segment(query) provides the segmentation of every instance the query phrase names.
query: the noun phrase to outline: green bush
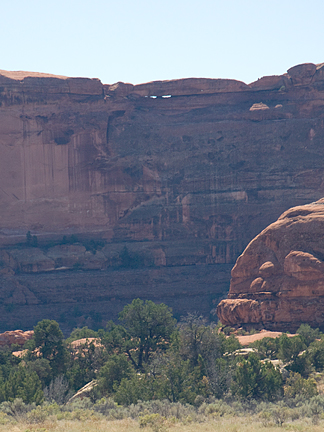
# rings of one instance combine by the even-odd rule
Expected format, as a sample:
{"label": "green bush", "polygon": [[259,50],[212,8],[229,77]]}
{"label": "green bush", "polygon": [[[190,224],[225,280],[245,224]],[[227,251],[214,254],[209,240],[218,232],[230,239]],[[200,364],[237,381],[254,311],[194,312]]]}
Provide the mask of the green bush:
{"label": "green bush", "polygon": [[27,413],[27,422],[33,424],[43,423],[47,417],[48,415],[48,413],[42,407],[38,406],[36,408]]}
{"label": "green bush", "polygon": [[0,412],[3,413],[16,420],[19,420],[26,417],[27,413],[36,408],[36,404],[32,403],[33,404],[25,404],[21,398],[18,398],[12,401],[6,401],[0,404]]}
{"label": "green bush", "polygon": [[131,365],[129,361],[124,354],[116,354],[110,356],[109,359],[100,370],[98,378],[98,388],[104,396],[105,395],[112,394],[118,387],[123,379],[128,379],[132,378],[135,374],[135,370]]}
{"label": "green bush", "polygon": [[289,377],[286,381],[284,388],[284,393],[286,397],[291,398],[295,398],[298,394],[298,396],[307,398],[311,398],[317,394],[317,388],[315,380],[311,378],[305,379],[298,373],[291,372]]}
{"label": "green bush", "polygon": [[10,423],[11,419],[10,418],[6,413],[0,412],[0,425],[5,425],[9,423]]}
{"label": "green bush", "polygon": [[307,347],[313,342],[317,339],[321,339],[323,335],[318,328],[316,329],[311,328],[308,324],[301,324],[296,333],[300,336],[303,342]]}
{"label": "green bush", "polygon": [[7,379],[0,378],[0,402],[4,401],[8,401],[13,402],[16,398],[20,398],[24,403],[34,403],[38,404],[42,403],[44,397],[41,382],[38,376],[35,371],[30,371],[22,365],[11,369],[9,375]]}
{"label": "green bush", "polygon": [[232,387],[233,394],[245,399],[248,398],[258,399],[275,400],[282,394],[282,378],[280,373],[270,362],[262,363],[261,362],[255,353],[250,353],[247,360],[243,359],[238,363],[234,377],[234,381]]}
{"label": "green bush", "polygon": [[162,432],[166,430],[166,419],[159,414],[158,413],[156,414],[147,414],[139,417],[139,424],[141,428],[146,427],[151,427],[151,429],[155,432]]}
{"label": "green bush", "polygon": [[69,337],[69,338],[66,339],[66,343],[69,344],[74,341],[77,340],[85,338],[96,338],[98,337],[98,333],[96,331],[89,329],[86,325],[85,327],[79,328],[75,328],[71,333]]}

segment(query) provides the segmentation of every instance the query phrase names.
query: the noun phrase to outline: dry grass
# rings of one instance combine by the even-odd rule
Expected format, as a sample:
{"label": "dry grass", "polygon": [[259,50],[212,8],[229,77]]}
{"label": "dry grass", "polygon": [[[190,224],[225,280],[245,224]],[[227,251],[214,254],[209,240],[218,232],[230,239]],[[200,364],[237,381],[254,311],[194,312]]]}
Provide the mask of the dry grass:
{"label": "dry grass", "polygon": [[310,420],[303,420],[285,424],[281,427],[273,425],[264,425],[255,417],[234,417],[230,418],[210,419],[202,423],[178,423],[162,425],[156,428],[148,427],[140,428],[139,423],[133,419],[128,419],[109,421],[105,419],[89,420],[82,421],[74,420],[57,420],[54,418],[45,420],[42,424],[33,425],[23,422],[14,422],[4,425],[0,425],[0,432],[131,432],[228,432],[278,432],[282,430],[294,432],[322,432],[324,429],[324,422],[322,419],[318,425],[313,425]]}

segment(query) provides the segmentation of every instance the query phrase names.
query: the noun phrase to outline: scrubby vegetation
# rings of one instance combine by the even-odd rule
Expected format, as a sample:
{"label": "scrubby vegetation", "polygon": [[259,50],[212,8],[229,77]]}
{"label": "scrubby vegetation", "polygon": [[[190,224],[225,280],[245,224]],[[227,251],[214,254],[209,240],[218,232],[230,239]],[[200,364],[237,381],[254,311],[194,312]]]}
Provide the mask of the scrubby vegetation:
{"label": "scrubby vegetation", "polygon": [[[288,423],[314,425],[324,423],[324,396],[321,391],[324,386],[324,334],[303,324],[293,338],[283,334],[275,339],[265,338],[250,345],[249,350],[243,350],[231,329],[225,329],[226,336],[216,324],[207,324],[203,318],[195,315],[189,315],[177,323],[167,305],[136,299],[119,314],[120,324],[109,322],[105,328],[96,332],[88,328],[76,329],[65,340],[57,322],[49,320],[40,321],[34,328],[34,337],[26,343],[19,357],[11,353],[18,347],[4,347],[0,352],[0,424],[20,422],[25,425],[47,424],[45,430],[50,430],[49,423],[81,421],[103,422],[129,419],[134,430],[138,427],[159,431],[166,430],[176,423],[178,428],[192,423],[207,424],[215,422],[235,422],[237,417],[242,417],[238,424],[243,425],[247,416],[261,427],[268,427]],[[71,397],[90,382],[81,399]]]}

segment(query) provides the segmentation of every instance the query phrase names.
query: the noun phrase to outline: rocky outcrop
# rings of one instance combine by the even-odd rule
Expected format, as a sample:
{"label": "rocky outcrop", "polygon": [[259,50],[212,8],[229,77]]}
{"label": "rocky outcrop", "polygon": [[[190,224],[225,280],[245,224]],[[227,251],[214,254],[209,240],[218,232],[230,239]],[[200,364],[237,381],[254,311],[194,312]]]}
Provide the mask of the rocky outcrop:
{"label": "rocky outcrop", "polygon": [[[104,86],[98,79],[72,78],[27,72],[0,72],[0,254],[0,329],[29,328],[42,318],[56,318],[67,331],[95,319],[103,323],[108,319],[116,317],[122,306],[135,297],[149,298],[172,306],[177,316],[196,310],[206,315],[228,289],[231,267],[250,240],[289,207],[316,200],[324,196],[323,149],[324,129],[324,65],[305,64],[294,67],[281,76],[265,77],[249,85],[235,80],[191,79],[154,82],[138,85],[119,83]],[[38,239],[37,247],[24,247],[28,230]],[[68,246],[62,240],[73,235],[79,239]],[[103,241],[101,248],[88,247],[89,242]]]}
{"label": "rocky outcrop", "polygon": [[89,398],[94,388],[97,384],[97,380],[92,380],[92,381],[88,383],[83,387],[68,400],[66,404],[69,404],[79,399],[81,400],[86,397]]}
{"label": "rocky outcrop", "polygon": [[1,347],[6,346],[10,346],[13,344],[24,345],[25,342],[33,337],[34,333],[34,331],[29,331],[15,330],[13,331],[7,331],[3,333],[0,334],[0,345]]}
{"label": "rocky outcrop", "polygon": [[292,208],[280,216],[278,220],[263,231],[253,240],[249,244],[232,269],[232,277],[228,299],[221,301],[217,308],[217,313],[222,323],[226,325],[257,325],[272,329],[295,330],[304,322],[316,327],[324,328],[324,246],[322,239],[324,235],[324,198],[316,202],[306,205]]}

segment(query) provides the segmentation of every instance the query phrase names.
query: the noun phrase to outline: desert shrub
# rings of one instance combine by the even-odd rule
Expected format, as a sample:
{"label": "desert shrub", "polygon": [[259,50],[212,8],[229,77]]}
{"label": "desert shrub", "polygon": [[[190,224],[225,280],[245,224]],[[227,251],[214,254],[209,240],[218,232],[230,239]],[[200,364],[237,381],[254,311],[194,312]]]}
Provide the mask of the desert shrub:
{"label": "desert shrub", "polygon": [[324,339],[320,340],[322,341],[314,341],[309,347],[310,356],[311,362],[314,367],[316,371],[322,371],[324,368]]}
{"label": "desert shrub", "polygon": [[82,399],[76,399],[73,401],[65,405],[64,404],[63,410],[66,411],[71,412],[75,410],[91,410],[94,408],[94,404],[92,402],[90,398],[85,397]]}
{"label": "desert shrub", "polygon": [[44,402],[41,407],[45,411],[47,416],[54,416],[61,412],[63,406],[60,406],[56,403],[50,403]]}
{"label": "desert shrub", "polygon": [[[234,335],[230,335],[230,336],[226,338],[223,335],[221,349],[222,349],[222,353],[232,353],[237,350],[242,348],[242,346]],[[220,337],[222,337],[222,336],[220,333]]]}
{"label": "desert shrub", "polygon": [[239,328],[236,333],[237,333],[238,336],[243,336],[248,334],[248,332],[242,328]]}
{"label": "desert shrub", "polygon": [[[149,414],[157,414],[161,417],[168,419],[168,422],[182,421],[184,419],[189,417],[196,419],[203,414],[198,413],[196,408],[190,404],[172,403],[167,400],[159,400],[139,401],[138,403],[125,406],[119,406],[110,399],[103,399],[95,404],[94,410],[102,413],[109,419],[121,419],[126,418],[139,419],[139,417]],[[107,409],[104,408],[107,403]]]}
{"label": "desert shrub", "polygon": [[100,415],[99,413],[95,413],[93,410],[85,409],[73,409],[75,410],[71,411],[71,420],[77,420],[81,421],[90,420],[100,419]]}
{"label": "desert shrub", "polygon": [[150,426],[153,431],[154,432],[161,432],[166,430],[166,419],[159,414],[145,414],[147,415],[140,416],[139,419],[139,424],[141,428]]}
{"label": "desert shrub", "polygon": [[96,331],[89,329],[86,325],[85,327],[79,328],[75,328],[71,333],[69,337],[69,338],[66,339],[66,343],[69,344],[74,341],[77,340],[85,338],[94,338],[98,337],[98,333]]}
{"label": "desert shrub", "polygon": [[115,411],[118,407],[118,404],[111,398],[102,398],[96,402],[93,408],[95,412],[98,412],[106,416],[109,416],[114,409]]}
{"label": "desert shrub", "polygon": [[6,414],[2,412],[0,412],[0,425],[5,425],[9,423],[10,423],[11,420],[9,416]]}
{"label": "desert shrub", "polygon": [[289,378],[287,378],[286,383],[284,387],[284,393],[285,397],[290,398],[294,398],[298,395],[300,397],[311,398],[317,394],[317,389],[315,380],[311,378],[305,379],[298,373],[291,372]]}
{"label": "desert shrub", "polygon": [[209,404],[204,404],[199,408],[199,412],[204,414],[207,415],[211,415],[214,417],[222,417],[226,415],[234,415],[235,411],[233,407],[222,400],[218,400],[213,403]]}
{"label": "desert shrub", "polygon": [[317,339],[320,339],[323,335],[318,328],[314,329],[307,324],[301,324],[296,333],[300,336],[303,342],[307,347],[313,342]]}
{"label": "desert shrub", "polygon": [[229,326],[225,326],[222,330],[225,335],[228,336],[235,331],[235,329]]}
{"label": "desert shrub", "polygon": [[307,399],[301,400],[300,398],[296,398],[297,400],[297,404],[298,408],[294,411],[299,411],[301,417],[307,417],[312,419],[312,421],[316,423],[320,417],[323,417],[324,411],[324,396],[322,395],[318,395],[313,397],[308,400]]}
{"label": "desert shrub", "polygon": [[278,358],[278,350],[279,346],[278,341],[279,338],[274,338],[266,337],[262,339],[257,341],[256,341],[249,345],[249,347],[252,347],[257,349],[260,358],[263,359],[267,358],[268,359],[274,359]]}
{"label": "desert shrub", "polygon": [[279,426],[282,426],[284,422],[288,419],[289,415],[289,412],[287,407],[283,406],[279,406],[277,405],[272,409],[270,413],[272,418],[273,419],[275,424]]}
{"label": "desert shrub", "polygon": [[267,410],[263,410],[258,414],[258,418],[260,419],[263,426],[265,427],[270,426],[272,421],[272,417],[271,412]]}
{"label": "desert shrub", "polygon": [[76,420],[80,421],[93,420],[99,420],[101,417],[99,413],[95,413],[93,410],[89,409],[80,409],[76,408],[70,411],[62,411],[56,415],[57,419],[60,420]]}
{"label": "desert shrub", "polygon": [[148,382],[151,379],[143,374],[139,375],[135,375],[130,379],[122,378],[122,379],[118,387],[116,386],[114,387],[115,393],[113,397],[117,404],[127,406],[127,405],[136,404],[140,400],[148,400],[152,398],[152,394],[151,387]]}
{"label": "desert shrub", "polygon": [[311,361],[311,353],[307,350],[300,355],[299,355],[292,361],[290,365],[286,366],[286,370],[293,372],[298,373],[304,378],[307,378],[314,370],[314,368]]}
{"label": "desert shrub", "polygon": [[98,387],[103,395],[112,394],[116,388],[120,385],[122,379],[130,379],[135,373],[134,369],[129,362],[124,354],[116,354],[110,356],[109,359],[100,370],[98,380]]}
{"label": "desert shrub", "polygon": [[36,404],[35,403],[31,404],[25,404],[21,398],[18,398],[12,401],[6,401],[0,404],[0,412],[5,414],[17,420],[21,419],[26,417],[27,413],[36,408]]}
{"label": "desert shrub", "polygon": [[33,424],[43,423],[47,417],[49,415],[48,414],[41,406],[37,406],[36,408],[27,413],[27,422]]}
{"label": "desert shrub", "polygon": [[246,360],[243,359],[238,363],[233,382],[232,389],[233,394],[242,398],[274,400],[278,398],[282,391],[282,378],[280,372],[274,368],[274,366],[269,362],[262,364],[255,353],[251,353]]}
{"label": "desert shrub", "polygon": [[300,335],[293,337],[289,338],[284,332],[278,339],[278,358],[285,362],[295,361],[301,351],[303,351],[306,347],[306,346],[302,339]]}
{"label": "desert shrub", "polygon": [[49,385],[51,381],[52,377],[52,368],[51,368],[49,360],[48,360],[44,358],[37,358],[32,361],[27,361],[26,364],[28,370],[32,372],[36,372],[41,382],[43,387]]}

